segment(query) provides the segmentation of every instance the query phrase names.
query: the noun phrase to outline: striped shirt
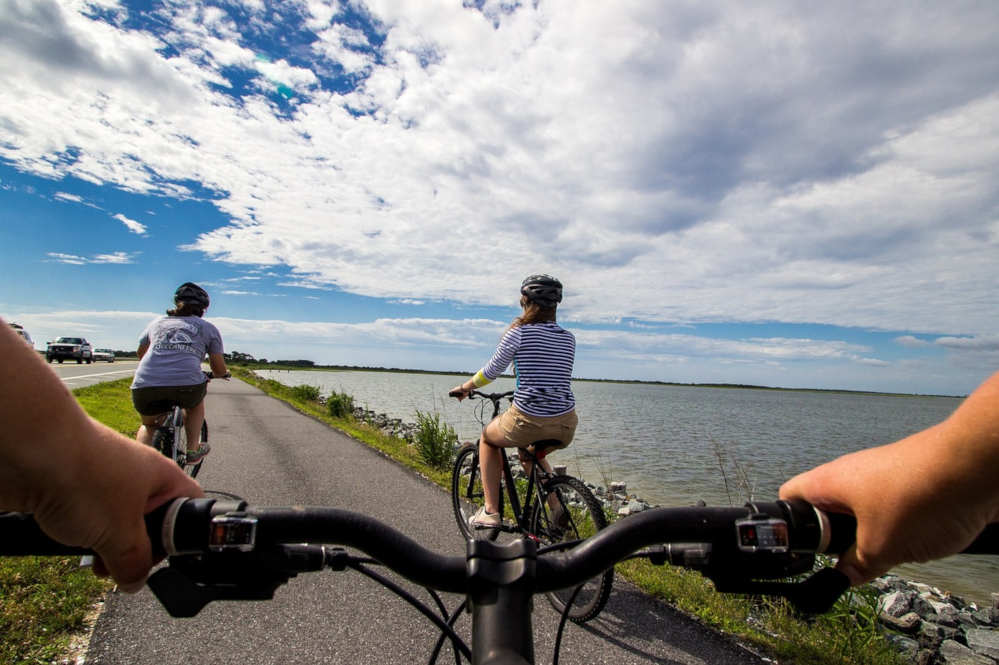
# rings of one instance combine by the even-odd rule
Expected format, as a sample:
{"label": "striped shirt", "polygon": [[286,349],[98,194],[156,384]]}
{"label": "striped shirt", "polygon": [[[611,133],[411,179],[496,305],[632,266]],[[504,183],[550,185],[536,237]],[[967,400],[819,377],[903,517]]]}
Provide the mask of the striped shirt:
{"label": "striped shirt", "polygon": [[575,341],[573,334],[553,322],[522,325],[509,329],[503,336],[495,353],[487,365],[480,372],[489,382],[498,378],[512,362],[516,378],[516,390],[514,402],[518,409],[529,415],[545,417],[561,415],[574,409],[575,403],[570,384],[574,361]]}

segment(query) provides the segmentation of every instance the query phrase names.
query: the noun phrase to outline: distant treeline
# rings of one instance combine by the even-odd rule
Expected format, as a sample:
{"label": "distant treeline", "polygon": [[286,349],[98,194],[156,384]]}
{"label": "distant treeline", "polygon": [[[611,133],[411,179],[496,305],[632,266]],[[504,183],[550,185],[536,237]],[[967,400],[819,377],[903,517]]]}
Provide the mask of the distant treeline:
{"label": "distant treeline", "polygon": [[[265,359],[257,359],[246,353],[234,352],[225,356],[227,362],[251,367],[281,367],[335,371],[352,371],[385,372],[438,375],[452,375],[473,374],[475,370],[424,370],[407,368],[348,365],[319,365],[309,360],[283,360],[269,361]],[[951,395],[930,395],[853,390],[844,389],[792,388],[732,383],[690,383],[647,380],[635,380],[573,377],[574,381],[626,384],[731,389],[808,392],[823,393],[893,396],[948,397],[964,397]]]}

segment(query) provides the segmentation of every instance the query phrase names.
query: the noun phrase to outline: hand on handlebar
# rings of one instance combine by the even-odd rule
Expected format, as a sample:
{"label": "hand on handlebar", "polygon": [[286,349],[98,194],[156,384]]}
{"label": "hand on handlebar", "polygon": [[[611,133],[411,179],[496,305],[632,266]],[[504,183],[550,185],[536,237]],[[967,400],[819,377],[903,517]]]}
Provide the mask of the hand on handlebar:
{"label": "hand on handlebar", "polygon": [[999,410],[995,406],[999,397],[999,372],[980,386],[946,421],[893,443],[848,454],[789,480],[779,491],[783,499],[801,498],[824,510],[855,515],[857,522],[856,546],[842,555],[837,566],[855,585],[867,581],[903,562],[925,562],[964,550],[990,522],[999,522],[999,493],[995,481],[995,470],[999,457]]}
{"label": "hand on handlebar", "polygon": [[468,397],[474,389],[465,389],[463,384],[451,389],[448,393],[449,396],[454,397],[461,401]]}

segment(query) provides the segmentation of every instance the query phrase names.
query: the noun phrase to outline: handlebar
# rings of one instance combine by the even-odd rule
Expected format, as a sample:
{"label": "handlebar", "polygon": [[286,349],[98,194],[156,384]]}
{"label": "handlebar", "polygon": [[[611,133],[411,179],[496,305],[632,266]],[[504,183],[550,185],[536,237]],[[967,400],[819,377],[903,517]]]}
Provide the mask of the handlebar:
{"label": "handlebar", "polygon": [[[541,593],[577,585],[647,546],[662,547],[644,554],[657,561],[701,570],[710,578],[726,581],[781,578],[811,570],[812,560],[802,566],[801,561],[819,553],[842,554],[853,542],[856,523],[852,516],[825,513],[802,501],[780,501],[733,507],[704,507],[655,508],[621,519],[567,551],[542,552],[537,558],[538,578],[534,592]],[[361,550],[416,584],[448,592],[467,592],[466,559],[478,556],[483,541],[470,541],[468,557],[445,556],[434,553],[388,525],[363,514],[327,507],[252,507],[240,500],[181,498],[159,508],[145,516],[155,555],[175,557],[224,553],[249,558],[283,545],[303,543],[346,546]],[[30,515],[19,513],[0,514],[0,556],[82,554],[84,549],[60,544],[43,533]],[[963,552],[999,554],[999,523],[992,524]]]}
{"label": "handlebar", "polygon": [[[533,594],[573,587],[627,558],[643,557],[658,565],[669,564],[694,569],[711,579],[719,592],[785,596],[801,613],[825,613],[849,586],[846,576],[828,567],[813,573],[817,553],[842,554],[853,542],[856,524],[851,516],[827,514],[802,501],[753,502],[743,507],[703,507],[657,508],[623,518],[569,549],[541,549],[529,538],[501,544],[483,540],[468,540],[466,557],[438,555],[388,525],[366,515],[327,507],[254,507],[241,500],[181,498],[147,515],[147,529],[158,556],[169,555],[171,564],[153,574],[147,584],[172,616],[193,616],[212,600],[270,599],[279,586],[300,573],[325,569],[342,570],[367,562],[349,554],[342,547],[358,549],[410,581],[430,589],[467,595],[473,615],[473,663],[494,662],[479,657],[495,648],[510,650],[510,623],[522,623],[520,632],[530,641],[530,605]],[[78,554],[87,552],[54,542],[46,536],[28,514],[0,514],[0,556]],[[965,552],[999,554],[999,523],[990,525]],[[452,640],[461,640],[439,617],[431,617]],[[533,651],[518,649],[519,658],[532,662]]]}
{"label": "handlebar", "polygon": [[[511,391],[500,393],[485,393],[474,389],[469,391],[467,397],[471,399],[472,398],[478,397],[491,400],[496,404],[504,398],[511,398],[515,393],[515,391]],[[452,397],[458,397],[465,394],[463,391],[452,390],[447,394]]]}

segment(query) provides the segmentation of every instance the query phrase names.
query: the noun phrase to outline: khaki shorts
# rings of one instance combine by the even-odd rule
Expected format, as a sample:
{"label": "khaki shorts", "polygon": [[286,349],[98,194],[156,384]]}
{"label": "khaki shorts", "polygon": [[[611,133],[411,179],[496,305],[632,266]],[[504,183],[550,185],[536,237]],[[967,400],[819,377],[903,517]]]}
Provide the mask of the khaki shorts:
{"label": "khaki shorts", "polygon": [[500,415],[498,424],[506,439],[519,447],[527,447],[539,440],[554,439],[563,443],[551,449],[559,449],[567,447],[572,441],[578,422],[577,414],[573,411],[558,416],[546,417],[528,415],[519,410],[515,405],[511,405],[507,411]]}
{"label": "khaki shorts", "polygon": [[168,412],[176,405],[186,409],[193,408],[202,402],[207,392],[207,382],[188,386],[158,387],[149,387],[132,389],[132,399],[134,407],[139,414],[147,416],[153,416]]}

